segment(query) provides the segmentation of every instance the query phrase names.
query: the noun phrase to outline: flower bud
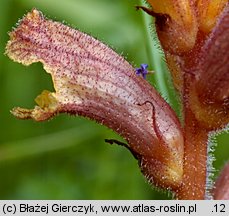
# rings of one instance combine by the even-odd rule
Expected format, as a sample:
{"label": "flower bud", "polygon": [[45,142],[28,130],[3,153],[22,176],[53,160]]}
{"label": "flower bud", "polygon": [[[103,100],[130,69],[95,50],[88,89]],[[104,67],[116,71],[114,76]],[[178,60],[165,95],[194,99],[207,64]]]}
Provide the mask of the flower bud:
{"label": "flower bud", "polygon": [[228,4],[228,0],[198,0],[197,3],[198,12],[199,22],[199,26],[200,30],[207,34],[211,32],[217,21],[218,17],[223,10],[224,7]]}
{"label": "flower bud", "polygon": [[188,51],[192,49],[195,44],[198,29],[198,25],[194,8],[190,1],[184,0],[164,0],[160,1],[152,0],[148,0],[148,1],[152,7],[153,12],[155,13],[156,23],[156,27],[159,39],[162,45],[163,49],[171,53],[176,54],[180,54]]}

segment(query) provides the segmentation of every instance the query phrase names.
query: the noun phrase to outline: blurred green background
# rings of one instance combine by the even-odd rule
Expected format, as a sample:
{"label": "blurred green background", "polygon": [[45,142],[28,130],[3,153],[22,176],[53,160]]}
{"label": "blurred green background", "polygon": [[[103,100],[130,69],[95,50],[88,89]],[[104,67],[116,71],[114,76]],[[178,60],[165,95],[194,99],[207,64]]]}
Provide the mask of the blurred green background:
{"label": "blurred green background", "polygon": [[[15,106],[31,108],[35,105],[34,98],[44,89],[53,90],[51,78],[43,69],[41,64],[34,64],[28,67],[13,62],[4,55],[4,48],[8,38],[7,34],[22,16],[34,7],[42,11],[49,18],[64,22],[101,40],[112,47],[119,53],[124,55],[133,65],[138,66],[142,63],[148,63],[150,69],[158,72],[148,79],[171,104],[179,116],[179,108],[165,65],[162,52],[158,47],[149,24],[149,19],[141,12],[135,10],[134,6],[141,3],[136,0],[67,0],[63,1],[47,0],[0,0],[0,104],[0,129],[1,133],[0,140],[0,199],[168,199],[168,194],[153,188],[147,183],[141,174],[136,161],[127,150],[118,146],[111,146],[103,141],[107,138],[121,139],[115,133],[103,126],[82,118],[65,115],[60,115],[47,122],[39,123],[30,120],[26,121],[19,120],[10,115],[10,110]],[[229,158],[229,136],[225,132],[216,138],[218,143],[215,154],[216,160],[214,164],[217,172]]]}

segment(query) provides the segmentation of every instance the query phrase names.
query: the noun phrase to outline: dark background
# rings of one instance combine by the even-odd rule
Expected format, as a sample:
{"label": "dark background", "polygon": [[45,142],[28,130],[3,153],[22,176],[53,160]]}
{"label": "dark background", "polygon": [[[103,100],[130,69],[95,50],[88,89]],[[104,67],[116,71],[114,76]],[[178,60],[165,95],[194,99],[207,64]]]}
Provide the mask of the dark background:
{"label": "dark background", "polygon": [[[15,106],[31,108],[35,105],[34,98],[44,89],[53,90],[51,78],[43,69],[41,64],[34,64],[28,67],[12,62],[4,53],[4,47],[9,38],[7,34],[23,15],[35,7],[43,12],[48,18],[60,21],[88,33],[109,45],[122,55],[135,66],[144,63],[148,63],[150,69],[156,71],[155,75],[151,75],[148,79],[161,93],[168,101],[179,115],[179,104],[175,98],[175,94],[171,84],[163,58],[163,55],[153,35],[148,33],[153,32],[148,23],[150,18],[135,10],[134,6],[141,3],[135,0],[67,0],[63,1],[49,0],[0,0],[0,105],[0,199],[168,199],[168,192],[162,192],[157,189],[152,189],[141,174],[136,161],[125,148],[117,146],[111,146],[103,141],[107,138],[122,139],[113,132],[105,127],[80,117],[74,117],[62,114],[47,122],[39,123],[30,120],[24,121],[16,119],[10,114],[10,110]],[[215,139],[218,144],[216,148],[214,165],[217,173],[229,157],[228,151],[229,147],[229,135],[224,132]]]}

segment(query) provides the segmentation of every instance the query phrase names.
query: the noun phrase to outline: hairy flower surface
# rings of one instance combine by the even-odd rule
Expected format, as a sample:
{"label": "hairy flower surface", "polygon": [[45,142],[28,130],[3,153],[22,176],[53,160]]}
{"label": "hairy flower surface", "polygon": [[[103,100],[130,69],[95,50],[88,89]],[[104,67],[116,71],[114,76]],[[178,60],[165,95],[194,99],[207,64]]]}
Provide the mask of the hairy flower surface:
{"label": "hairy flower surface", "polygon": [[208,178],[211,172],[211,166],[209,158],[208,136],[210,131],[220,130],[229,123],[229,65],[228,44],[229,32],[229,5],[227,0],[164,0],[160,1],[148,0],[151,8],[136,6],[154,17],[157,34],[165,53],[166,61],[172,75],[174,86],[178,91],[182,107],[182,126],[172,109],[145,79],[147,74],[147,64],[142,64],[139,68],[135,69],[122,57],[104,44],[88,35],[59,23],[45,18],[42,13],[34,9],[23,18],[17,27],[10,34],[10,39],[7,44],[6,53],[12,60],[27,65],[37,62],[41,62],[45,70],[52,76],[55,92],[43,91],[35,100],[38,105],[34,109],[14,108],[11,112],[20,119],[33,119],[37,121],[44,121],[59,113],[68,113],[87,117],[109,127],[125,138],[129,145],[113,140],[105,140],[109,143],[115,143],[126,147],[138,161],[142,172],[149,182],[161,187],[171,189],[178,199],[206,199],[227,197],[228,190],[224,190],[228,183],[227,176],[224,169],[221,180],[225,186],[221,192],[218,182],[216,185],[216,190],[212,193],[211,183]]}
{"label": "hairy flower surface", "polygon": [[155,90],[152,86],[145,81],[143,77],[136,75],[136,71],[127,61],[105,45],[99,41],[90,36],[66,26],[60,23],[45,19],[41,13],[34,9],[22,19],[17,27],[10,34],[10,40],[7,45],[6,50],[6,54],[15,61],[25,65],[29,65],[35,62],[41,62],[47,72],[51,74],[54,86],[56,92],[43,91],[36,99],[37,105],[34,109],[14,108],[11,112],[17,117],[23,119],[31,118],[37,121],[44,121],[59,113],[66,112],[71,114],[84,116],[110,127],[126,139],[133,154],[138,160],[142,171],[149,181],[164,188],[169,188],[174,189],[181,183],[183,171],[183,136],[179,121],[171,108]]}

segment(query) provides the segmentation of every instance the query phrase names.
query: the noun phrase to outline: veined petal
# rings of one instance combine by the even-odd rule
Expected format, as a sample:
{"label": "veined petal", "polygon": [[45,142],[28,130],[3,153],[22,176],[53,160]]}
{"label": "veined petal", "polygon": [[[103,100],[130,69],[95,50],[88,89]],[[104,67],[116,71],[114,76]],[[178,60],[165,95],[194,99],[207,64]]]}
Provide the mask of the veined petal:
{"label": "veined petal", "polygon": [[52,92],[45,91],[35,100],[40,105],[31,110],[20,108],[15,108],[12,112],[16,117],[24,119],[31,118],[37,121],[42,121],[50,118],[54,115],[60,113],[65,112],[76,115],[81,115],[94,120],[111,128],[124,137],[127,141],[131,149],[137,157],[142,171],[149,181],[162,187],[175,188],[181,183],[183,171],[183,136],[181,126],[174,112],[170,107],[155,90],[152,86],[145,81],[142,77],[136,75],[135,70],[127,61],[101,42],[95,39],[90,36],[66,26],[60,23],[45,19],[41,13],[34,9],[23,18],[17,28],[10,33],[10,40],[7,44],[6,53],[10,58],[25,65],[29,65],[35,62],[42,62],[45,70],[51,74],[56,92]]}

